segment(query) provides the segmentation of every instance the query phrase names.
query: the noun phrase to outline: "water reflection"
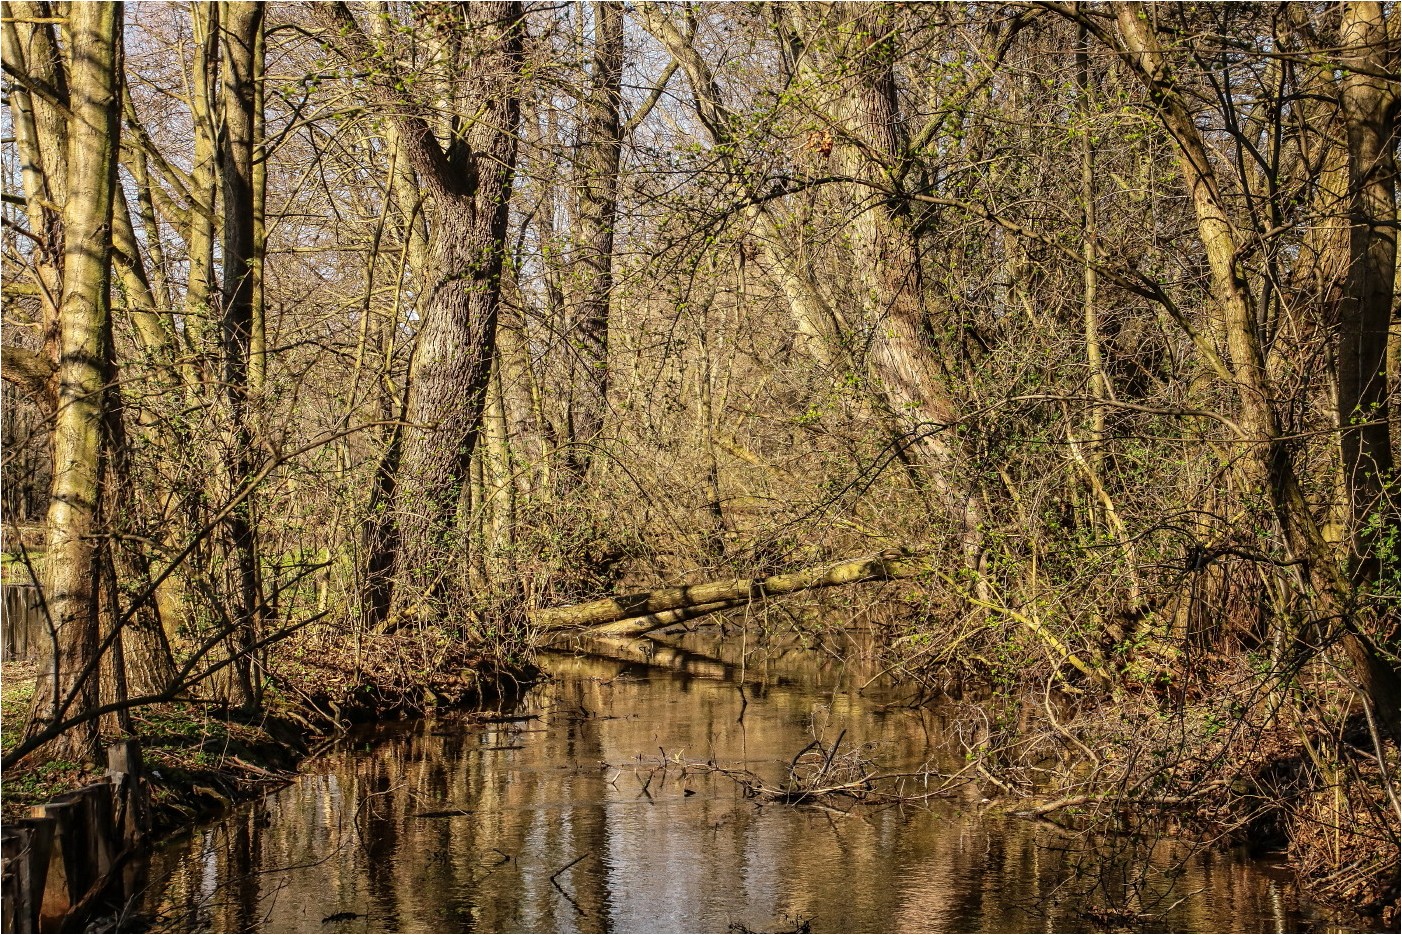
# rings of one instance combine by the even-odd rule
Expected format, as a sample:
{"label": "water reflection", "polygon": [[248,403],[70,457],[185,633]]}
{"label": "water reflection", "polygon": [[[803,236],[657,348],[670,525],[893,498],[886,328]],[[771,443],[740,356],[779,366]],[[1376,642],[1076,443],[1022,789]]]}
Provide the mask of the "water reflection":
{"label": "water reflection", "polygon": [[[533,691],[513,718],[484,723],[454,718],[387,726],[346,741],[292,786],[172,845],[153,860],[146,909],[169,931],[649,931],[1047,931],[1087,929],[1065,836],[1043,825],[983,816],[973,790],[924,808],[862,808],[848,811],[760,803],[732,781],[695,764],[742,765],[777,783],[792,756],[818,732],[876,746],[883,765],[896,770],[925,763],[951,770],[960,764],[941,713],[889,707],[849,691],[872,674],[861,662],[790,648],[739,655],[736,646],[693,638],[672,658],[655,652],[649,664],[593,656],[555,655],[546,662],[555,679]],[[1303,928],[1285,875],[1240,857],[1209,855],[1189,861],[1173,892],[1177,905],[1152,925],[1168,930],[1281,931]],[[1166,844],[1153,854],[1157,868],[1171,868],[1176,856]]]}

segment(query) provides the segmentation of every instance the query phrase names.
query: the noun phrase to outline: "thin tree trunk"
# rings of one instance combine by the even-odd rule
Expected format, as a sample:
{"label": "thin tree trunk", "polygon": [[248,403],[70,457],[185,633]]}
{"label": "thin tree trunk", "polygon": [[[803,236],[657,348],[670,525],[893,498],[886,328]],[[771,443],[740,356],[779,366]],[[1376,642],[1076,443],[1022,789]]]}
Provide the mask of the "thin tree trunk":
{"label": "thin tree trunk", "polygon": [[255,400],[262,399],[267,377],[267,334],[265,288],[267,154],[265,147],[265,70],[266,40],[260,14],[258,27],[254,30],[250,81],[252,86],[251,169],[252,200],[250,274],[251,283],[248,368],[248,391]]}
{"label": "thin tree trunk", "polygon": [[215,304],[214,249],[216,237],[215,224],[218,193],[218,138],[214,108],[219,58],[219,4],[212,2],[196,2],[191,9],[194,46],[189,103],[193,128],[193,155],[190,183],[187,284],[182,319],[186,344],[201,378],[208,379],[204,364]]}
{"label": "thin tree trunk", "polygon": [[482,537],[488,546],[490,561],[486,563],[487,572],[494,579],[503,579],[514,575],[513,547],[515,539],[516,511],[515,460],[511,446],[504,404],[500,357],[493,368],[484,413],[484,432],[486,439],[484,455],[484,480],[487,487],[486,498],[489,524]]}
{"label": "thin tree trunk", "polygon": [[1089,470],[1098,477],[1101,458],[1100,446],[1105,432],[1105,409],[1103,402],[1108,396],[1108,381],[1103,364],[1098,311],[1098,235],[1095,176],[1095,150],[1091,139],[1090,74],[1087,33],[1082,27],[1078,36],[1077,61],[1077,84],[1081,107],[1082,125],[1079,136],[1081,164],[1081,194],[1083,218],[1082,252],[1084,258],[1082,308],[1088,379],[1092,397],[1097,401],[1092,405],[1090,430],[1086,440],[1088,450],[1086,460]]}
{"label": "thin tree trunk", "polygon": [[551,481],[550,458],[548,451],[548,424],[543,412],[541,394],[530,352],[525,320],[519,308],[504,303],[499,311],[497,335],[497,365],[501,370],[503,400],[508,435],[512,449],[526,468],[515,472],[515,485],[521,494],[549,494]]}
{"label": "thin tree trunk", "polygon": [[1082,26],[1078,32],[1076,77],[1082,124],[1079,136],[1081,197],[1083,217],[1082,252],[1082,316],[1088,381],[1092,399],[1089,430],[1083,446],[1076,439],[1068,413],[1068,447],[1073,458],[1083,470],[1094,497],[1090,510],[1093,524],[1106,529],[1116,537],[1124,556],[1130,601],[1137,606],[1142,602],[1138,581],[1138,564],[1135,549],[1112,497],[1104,482],[1104,446],[1106,431],[1106,402],[1114,397],[1103,357],[1099,311],[1099,230],[1096,197],[1096,152],[1092,137],[1091,76],[1088,33]]}
{"label": "thin tree trunk", "polygon": [[589,463],[591,448],[603,427],[607,407],[608,379],[608,333],[621,142],[620,133],[621,80],[623,64],[623,5],[615,0],[597,0],[592,6],[594,14],[594,55],[589,89],[581,100],[581,131],[575,161],[576,205],[570,311],[568,326],[572,375],[568,419],[571,446],[567,462],[581,475]]}
{"label": "thin tree trunk", "polygon": [[702,302],[699,311],[701,318],[698,330],[697,405],[695,442],[701,461],[702,481],[699,485],[705,516],[704,524],[701,530],[704,544],[702,553],[713,559],[724,558],[726,546],[726,524],[719,483],[719,468],[714,437],[716,421],[712,398],[713,370],[708,336],[709,330],[709,302]]}
{"label": "thin tree trunk", "polygon": [[[256,55],[265,7],[260,2],[222,2],[219,11],[223,52],[222,98],[219,173],[223,190],[223,287],[221,325],[223,402],[233,442],[224,454],[229,493],[240,490],[252,472],[250,459],[253,443],[248,404],[250,351],[253,343],[256,253],[254,154]],[[231,651],[238,655],[232,667],[237,702],[247,708],[255,708],[261,700],[250,654],[262,628],[262,604],[253,496],[247,496],[229,514],[227,525],[235,566]]]}
{"label": "thin tree trunk", "polygon": [[[12,81],[9,98],[10,112],[30,233],[36,237],[32,268],[39,299],[43,357],[56,368],[59,357],[59,313],[63,292],[62,265],[65,253],[62,207],[66,202],[68,178],[68,121],[62,110],[68,101],[68,79],[54,35],[53,10],[48,2],[5,2],[0,51],[9,68],[51,90],[52,101],[42,94],[31,94],[25,80]],[[56,372],[42,398],[50,409],[57,393]]]}

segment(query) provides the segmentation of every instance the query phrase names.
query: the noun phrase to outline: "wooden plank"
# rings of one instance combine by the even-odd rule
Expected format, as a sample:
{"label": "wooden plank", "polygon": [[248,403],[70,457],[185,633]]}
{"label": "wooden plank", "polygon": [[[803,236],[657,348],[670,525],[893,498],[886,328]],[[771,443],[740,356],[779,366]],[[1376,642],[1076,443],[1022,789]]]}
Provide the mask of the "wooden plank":
{"label": "wooden plank", "polygon": [[39,901],[43,896],[43,881],[48,870],[49,846],[53,839],[53,825],[50,821],[30,819],[9,820],[0,832],[4,863],[3,929],[8,932],[38,932]]}
{"label": "wooden plank", "polygon": [[87,817],[88,835],[88,858],[93,869],[91,879],[96,880],[106,876],[111,869],[118,849],[114,843],[113,806],[110,782],[100,782],[80,789],[75,794],[84,804]]}
{"label": "wooden plank", "polygon": [[10,931],[31,933],[39,931],[39,911],[43,898],[52,851],[55,824],[47,819],[21,818],[7,821],[5,825],[6,840],[4,853],[6,857],[15,861],[18,888],[17,905],[12,917],[7,913],[14,926]]}
{"label": "wooden plank", "polygon": [[134,849],[144,842],[150,830],[149,786],[144,780],[144,765],[139,741],[132,738],[119,741],[108,748],[108,777],[113,794],[115,843],[117,850]]}
{"label": "wooden plank", "polygon": [[17,919],[24,909],[21,894],[22,886],[19,879],[20,872],[18,866],[19,861],[14,859],[3,859],[3,866],[0,870],[0,931],[17,933],[20,929]]}
{"label": "wooden plank", "polygon": [[41,931],[58,931],[70,910],[85,894],[92,881],[91,868],[86,859],[86,810],[80,800],[67,799],[31,807],[32,818],[50,820],[53,830],[52,845],[45,872],[45,881],[38,907],[37,928]]}

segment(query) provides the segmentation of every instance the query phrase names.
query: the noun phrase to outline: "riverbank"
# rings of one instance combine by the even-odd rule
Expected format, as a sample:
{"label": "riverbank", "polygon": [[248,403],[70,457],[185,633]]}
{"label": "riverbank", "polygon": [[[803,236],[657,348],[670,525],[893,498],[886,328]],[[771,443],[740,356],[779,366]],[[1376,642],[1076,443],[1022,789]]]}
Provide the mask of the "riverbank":
{"label": "riverbank", "polygon": [[[131,737],[139,742],[150,806],[150,845],[190,829],[246,801],[256,799],[294,780],[303,760],[353,724],[417,718],[433,710],[469,711],[507,702],[537,675],[534,668],[501,664],[480,658],[472,660],[472,670],[463,668],[424,679],[411,689],[363,671],[358,674],[326,660],[281,666],[269,674],[264,710],[253,719],[221,706],[193,700],[141,707],[128,713],[124,731],[104,723],[102,746]],[[28,816],[37,807],[108,779],[105,767],[45,757],[42,750],[6,771],[0,790],[0,807],[6,822]],[[0,710],[6,750],[22,737],[33,696],[36,666],[30,661],[6,661]]]}

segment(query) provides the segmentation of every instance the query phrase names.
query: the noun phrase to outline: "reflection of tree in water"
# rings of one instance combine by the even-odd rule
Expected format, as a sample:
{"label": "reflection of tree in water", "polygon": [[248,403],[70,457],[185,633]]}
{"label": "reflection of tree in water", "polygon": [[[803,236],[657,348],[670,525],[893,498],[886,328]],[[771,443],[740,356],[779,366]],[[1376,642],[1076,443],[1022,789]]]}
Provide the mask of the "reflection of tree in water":
{"label": "reflection of tree in water", "polygon": [[[754,770],[779,783],[795,753],[818,735],[829,748],[840,733],[892,770],[930,760],[947,773],[965,765],[952,728],[954,712],[879,706],[893,699],[876,688],[861,696],[841,688],[870,680],[871,666],[824,661],[818,652],[788,659],[782,644],[758,648],[745,646],[745,685],[666,670],[661,665],[575,656],[550,656],[554,680],[533,689],[514,721],[455,718],[392,726],[349,740],[320,763],[324,769],[160,855],[153,870],[166,927],[183,929],[601,931],[633,928],[707,930],[889,930],[1083,929],[1097,922],[1085,909],[1115,904],[1136,880],[1096,874],[1133,856],[1039,823],[985,815],[975,796],[937,802],[927,809],[854,807],[837,801],[800,808],[750,799],[730,780],[686,765],[710,762]],[[1247,863],[1193,859],[1165,907],[1182,898],[1163,919],[1174,927],[1205,929],[1254,921],[1276,926],[1280,886]],[[677,659],[722,666],[738,679],[740,647],[708,638],[679,640]],[[1167,887],[1173,854],[1141,862],[1145,897]]]}

